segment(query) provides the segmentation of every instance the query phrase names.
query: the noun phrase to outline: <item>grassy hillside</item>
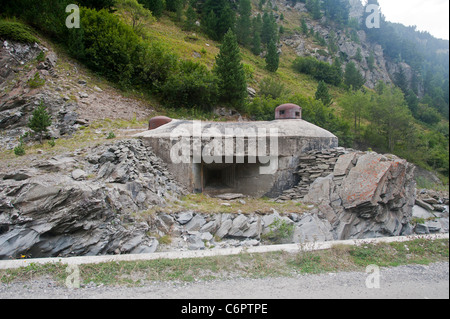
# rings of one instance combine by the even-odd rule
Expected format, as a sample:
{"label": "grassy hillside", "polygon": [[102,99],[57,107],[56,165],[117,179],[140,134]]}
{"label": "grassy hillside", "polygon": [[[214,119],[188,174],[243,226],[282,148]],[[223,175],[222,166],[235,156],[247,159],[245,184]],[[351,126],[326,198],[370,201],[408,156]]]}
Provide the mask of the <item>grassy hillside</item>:
{"label": "grassy hillside", "polygon": [[[159,41],[164,43],[170,51],[176,52],[181,59],[191,60],[205,64],[210,70],[214,66],[215,58],[219,52],[221,43],[208,38],[200,29],[192,31],[187,31],[183,30],[181,22],[176,22],[174,13],[166,12],[163,16],[156,21],[150,24],[144,31],[145,36],[151,41]],[[264,58],[253,54],[248,49],[241,47],[242,62],[248,66],[249,78],[249,86],[258,90],[260,81],[267,77],[272,77],[277,81],[284,84],[289,91],[294,94],[301,94],[313,98],[317,88],[318,82],[310,76],[295,72],[292,67],[293,62],[297,56],[292,48],[284,45],[280,59],[280,67],[276,73],[272,73],[265,69],[266,63]],[[343,93],[343,89],[339,88],[330,88],[334,96],[338,97]],[[294,23],[285,18],[287,26],[293,27]],[[293,13],[290,17],[293,21],[297,19],[298,15]]]}

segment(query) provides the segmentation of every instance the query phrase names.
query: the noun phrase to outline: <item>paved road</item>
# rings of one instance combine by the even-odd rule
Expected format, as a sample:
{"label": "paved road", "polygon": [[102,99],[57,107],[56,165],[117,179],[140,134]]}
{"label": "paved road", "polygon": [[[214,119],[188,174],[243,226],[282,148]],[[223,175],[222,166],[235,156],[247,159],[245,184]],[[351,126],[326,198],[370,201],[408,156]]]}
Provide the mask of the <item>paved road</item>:
{"label": "paved road", "polygon": [[24,283],[4,284],[0,285],[0,299],[13,298],[67,298],[71,299],[88,298],[115,298],[190,299],[328,299],[349,299],[358,298],[377,299],[381,298],[396,299],[449,299],[449,263],[439,263],[426,266],[416,265],[393,268],[381,268],[379,275],[379,288],[367,289],[366,284],[377,286],[377,273],[360,273],[356,272],[315,275],[304,275],[291,278],[239,279],[190,283],[173,283],[161,282],[149,284],[144,287],[103,287],[89,286],[78,289],[70,289],[56,285],[51,280],[41,279]]}

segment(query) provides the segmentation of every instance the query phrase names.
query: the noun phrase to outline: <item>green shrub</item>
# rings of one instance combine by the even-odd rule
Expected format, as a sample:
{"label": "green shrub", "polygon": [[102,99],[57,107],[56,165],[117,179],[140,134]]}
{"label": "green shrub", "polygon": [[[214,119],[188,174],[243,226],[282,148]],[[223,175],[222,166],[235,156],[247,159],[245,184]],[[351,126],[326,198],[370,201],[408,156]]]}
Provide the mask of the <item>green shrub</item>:
{"label": "green shrub", "polygon": [[218,94],[217,79],[204,65],[190,61],[182,61],[180,64],[179,71],[169,76],[167,80],[161,87],[161,93],[164,105],[165,104],[172,107],[182,107],[191,108],[198,107],[204,110],[210,110],[217,100]]}
{"label": "green shrub", "polygon": [[33,34],[31,28],[21,23],[3,20],[0,20],[0,38],[4,38],[4,39],[16,41],[24,43],[29,43],[40,42]]}
{"label": "green shrub", "polygon": [[274,99],[268,95],[256,96],[247,106],[246,110],[251,116],[252,120],[263,121],[269,121],[274,119],[275,108],[280,105],[288,102],[288,98],[282,98]]}
{"label": "green shrub", "polygon": [[313,76],[316,80],[321,81],[337,86],[342,82],[342,76],[341,71],[335,64],[331,65],[328,63],[320,61],[313,57],[299,57],[294,60],[293,64],[293,68],[298,72],[307,74]]}
{"label": "green shrub", "polygon": [[25,155],[26,151],[25,153],[25,150],[23,146],[23,142],[21,137],[19,140],[20,142],[18,146],[14,148],[14,154],[17,156],[21,156]]}
{"label": "green shrub", "polygon": [[135,85],[141,87],[143,86],[151,89],[155,89],[167,80],[169,76],[177,70],[178,66],[178,56],[173,53],[162,43],[157,42],[153,42],[150,44],[146,44],[142,43],[137,49],[136,55],[135,76]]}
{"label": "green shrub", "polygon": [[270,77],[266,77],[260,82],[259,87],[260,89],[259,94],[262,96],[272,97],[270,98],[275,99],[286,95],[290,92],[285,88],[285,85],[280,81]]}
{"label": "green shrub", "polygon": [[81,11],[81,17],[83,43],[85,49],[84,56],[84,60],[91,68],[112,80],[124,85],[129,85],[133,77],[134,67],[136,63],[136,54],[141,41],[139,37],[135,34],[131,26],[125,24],[116,16],[104,10],[97,11],[83,8]]}
{"label": "green shrub", "polygon": [[269,226],[269,231],[267,234],[263,235],[263,239],[269,240],[275,243],[280,243],[284,241],[282,240],[288,239],[292,236],[295,228],[295,225],[279,218],[275,218],[274,222],[270,225]]}
{"label": "green shrub", "polygon": [[56,145],[55,138],[52,138],[52,139],[48,141],[49,146],[51,147],[55,147]]}
{"label": "green shrub", "polygon": [[46,55],[44,51],[40,51],[40,52],[36,58],[36,61],[39,62],[44,62],[45,60]]}
{"label": "green shrub", "polygon": [[109,139],[113,139],[117,137],[116,136],[114,132],[109,132],[108,136],[105,138]]}
{"label": "green shrub", "polygon": [[45,83],[46,82],[45,79],[41,78],[39,72],[36,72],[33,78],[28,80],[27,83],[30,88],[37,88],[43,86]]}

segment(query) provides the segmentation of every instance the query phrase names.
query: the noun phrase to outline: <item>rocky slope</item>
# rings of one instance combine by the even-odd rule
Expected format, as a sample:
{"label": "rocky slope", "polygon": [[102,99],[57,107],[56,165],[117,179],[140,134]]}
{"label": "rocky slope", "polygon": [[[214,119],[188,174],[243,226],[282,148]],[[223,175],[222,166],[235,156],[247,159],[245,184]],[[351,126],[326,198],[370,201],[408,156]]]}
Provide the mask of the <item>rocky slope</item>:
{"label": "rocky slope", "polygon": [[333,150],[317,151],[311,151],[301,158],[297,173],[300,177],[299,185],[287,191],[276,200],[300,200],[317,205],[319,216],[326,217],[330,224],[336,239],[363,238],[370,237],[408,235],[414,232],[418,234],[428,234],[434,232],[448,232],[449,226],[448,192],[439,192],[428,190],[417,190],[414,175],[416,168],[411,164],[392,155],[384,155],[368,152],[360,152],[349,149],[338,148]]}
{"label": "rocky slope", "polygon": [[[357,31],[355,35],[339,29],[334,26],[327,23],[325,16],[322,19],[317,21],[308,18],[304,19],[309,30],[313,29],[318,34],[329,43],[332,36],[337,49],[336,53],[330,52],[329,48],[321,46],[312,40],[311,36],[306,36],[296,30],[291,34],[283,34],[281,37],[281,50],[286,46],[292,48],[298,56],[313,56],[322,61],[328,62],[331,64],[336,57],[343,57],[343,70],[345,70],[345,64],[351,61],[355,63],[360,71],[364,76],[366,80],[365,86],[373,89],[378,81],[382,81],[386,83],[393,83],[394,77],[402,68],[409,83],[413,76],[412,68],[407,64],[402,62],[398,63],[385,57],[382,47],[378,44],[367,41],[366,33],[362,30]],[[285,0],[272,0],[272,7],[278,6],[279,13],[287,16],[292,15],[298,27],[301,14],[308,12],[304,3],[298,2],[291,8],[291,1]],[[359,0],[351,1],[350,17],[357,19],[361,22],[364,12],[364,8]],[[372,55],[374,59],[374,67],[369,67],[368,60]],[[361,58],[356,58],[358,50],[360,50]],[[418,88],[420,92],[423,88]]]}
{"label": "rocky slope", "polygon": [[[391,236],[448,232],[448,196],[444,203],[433,193],[422,191],[417,200],[412,164],[393,156],[359,152],[349,152],[338,156],[331,173],[323,177],[315,178],[303,200],[304,205],[311,204],[308,209],[299,209],[290,213],[273,210],[269,213],[259,213],[257,206],[253,213],[244,214],[239,212],[210,214],[200,213],[193,210],[173,210],[165,204],[180,199],[186,192],[171,176],[160,159],[138,139],[128,139],[54,157],[48,160],[31,162],[28,168],[0,173],[0,259],[26,257],[39,257],[139,253],[149,253],[157,251],[213,249],[240,246],[250,246],[271,243],[298,243],[344,239],[358,239]],[[223,204],[231,208],[234,201],[246,201],[240,196],[223,197]],[[415,202],[424,207],[421,212]]]}
{"label": "rocky slope", "polygon": [[[139,120],[148,119],[154,110],[142,101],[125,97],[117,91],[91,75],[81,66],[51,49],[51,45],[41,44],[23,44],[3,39],[0,43],[0,149],[11,149],[17,146],[19,137],[32,131],[26,126],[33,111],[41,102],[46,106],[49,113],[52,117],[52,124],[49,129],[48,137],[57,139],[63,137],[69,137],[81,127],[98,120],[110,119]],[[38,81],[34,81],[36,74]]]}
{"label": "rocky slope", "polygon": [[24,256],[42,257],[154,252],[158,245],[158,241],[147,233],[150,228],[148,224],[137,222],[132,214],[156,205],[163,207],[166,200],[177,198],[185,193],[183,188],[172,180],[163,163],[139,140],[125,140],[55,157],[48,160],[29,163],[29,167],[14,171],[0,173],[0,259],[13,258]]}

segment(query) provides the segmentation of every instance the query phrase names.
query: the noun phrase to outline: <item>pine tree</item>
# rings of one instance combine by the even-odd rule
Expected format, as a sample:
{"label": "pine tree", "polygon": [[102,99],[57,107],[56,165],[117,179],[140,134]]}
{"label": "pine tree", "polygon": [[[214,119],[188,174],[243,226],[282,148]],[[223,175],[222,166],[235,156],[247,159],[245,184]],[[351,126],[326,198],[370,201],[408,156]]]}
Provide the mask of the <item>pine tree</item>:
{"label": "pine tree", "polygon": [[267,12],[265,12],[262,19],[262,24],[261,41],[263,44],[268,45],[272,39],[275,43],[278,43],[278,29],[274,15],[271,12],[270,16]]}
{"label": "pine tree", "polygon": [[207,0],[202,9],[205,15],[203,20],[203,24],[205,32],[214,40],[221,41],[224,35],[230,28],[233,30],[235,26],[236,18],[236,14],[232,9],[229,1],[223,0]]}
{"label": "pine tree", "polygon": [[340,99],[339,104],[342,108],[344,112],[342,112],[343,117],[350,120],[354,123],[354,133],[356,138],[359,139],[361,131],[361,121],[364,113],[372,108],[371,103],[371,99],[369,95],[365,94],[361,91],[351,91],[353,92],[348,92]]}
{"label": "pine tree", "polygon": [[237,21],[236,29],[236,33],[239,43],[247,48],[250,44],[251,22],[251,4],[250,0],[239,0],[239,17]]}
{"label": "pine tree", "polygon": [[337,58],[333,61],[332,66],[333,81],[329,81],[329,83],[334,85],[337,86],[341,84],[342,82],[343,76],[342,65],[340,59],[341,58]]}
{"label": "pine tree", "polygon": [[218,56],[216,56],[216,64],[214,68],[214,72],[218,78],[219,93],[222,101],[236,107],[240,107],[242,106],[247,95],[247,86],[243,64],[241,62],[241,58],[239,46],[235,35],[231,29],[225,34]]}
{"label": "pine tree", "polygon": [[260,14],[257,15],[257,16],[253,18],[252,25],[252,45],[251,49],[253,54],[258,55],[260,55],[261,51],[261,42],[262,22],[262,18]]}
{"label": "pine tree", "polygon": [[234,30],[236,20],[236,16],[229,3],[227,2],[222,11],[219,17],[219,22],[218,20],[217,28],[218,40],[222,40],[224,35],[226,34],[229,29]]}
{"label": "pine tree", "polygon": [[355,91],[360,89],[365,83],[365,80],[363,76],[357,68],[354,62],[348,62],[346,66],[344,77],[344,82],[349,88],[352,87]]}
{"label": "pine tree", "polygon": [[139,2],[143,4],[143,6],[151,11],[153,16],[158,18],[161,17],[162,14],[165,7],[165,1],[163,0],[140,0]]}
{"label": "pine tree", "polygon": [[300,28],[303,35],[307,35],[309,33],[309,29],[307,25],[306,21],[304,17],[302,17],[301,20],[301,24]]}
{"label": "pine tree", "polygon": [[190,4],[187,9],[185,14],[186,18],[186,20],[184,24],[185,29],[189,31],[195,29],[195,23],[197,20],[197,15],[194,9]]}
{"label": "pine tree", "polygon": [[182,5],[182,0],[165,0],[166,4],[166,9],[169,11],[173,12],[177,12]]}
{"label": "pine tree", "polygon": [[339,25],[345,25],[349,22],[350,5],[348,0],[323,0],[322,5],[325,12],[327,19],[335,21]]}
{"label": "pine tree", "polygon": [[29,121],[28,125],[35,133],[39,135],[40,142],[42,145],[42,141],[43,133],[48,131],[48,127],[52,124],[51,120],[51,116],[48,113],[42,101],[41,101],[39,106],[33,111],[32,116]]}
{"label": "pine tree", "polygon": [[330,94],[328,90],[328,88],[325,82],[324,81],[320,81],[318,85],[317,91],[316,91],[315,95],[315,99],[318,100],[322,101],[323,105],[327,107],[329,107],[333,102],[332,96]]}
{"label": "pine tree", "polygon": [[218,19],[216,15],[212,9],[203,20],[202,22],[202,26],[204,31],[210,38],[215,40],[218,39],[216,28],[218,21]]}
{"label": "pine tree", "polygon": [[279,57],[277,47],[274,41],[272,39],[270,43],[269,42],[266,58],[266,68],[271,72],[275,72],[278,70],[279,64]]}
{"label": "pine tree", "polygon": [[375,58],[373,52],[371,52],[369,56],[369,57],[366,58],[369,69],[370,70],[372,71],[374,69],[375,65]]}
{"label": "pine tree", "polygon": [[394,83],[401,89],[404,94],[406,94],[409,88],[408,81],[406,77],[405,71],[404,71],[403,67],[400,66],[400,68],[398,72],[394,74]]}
{"label": "pine tree", "polygon": [[356,61],[361,62],[362,62],[363,57],[362,54],[361,48],[358,47],[357,52],[354,58]]}
{"label": "pine tree", "polygon": [[320,1],[318,0],[307,0],[306,2],[306,6],[307,10],[311,13],[313,19],[315,20],[319,20],[322,16],[320,4]]}
{"label": "pine tree", "polygon": [[259,31],[256,31],[253,35],[252,46],[251,50],[253,54],[258,56],[259,55],[261,54],[261,35]]}

